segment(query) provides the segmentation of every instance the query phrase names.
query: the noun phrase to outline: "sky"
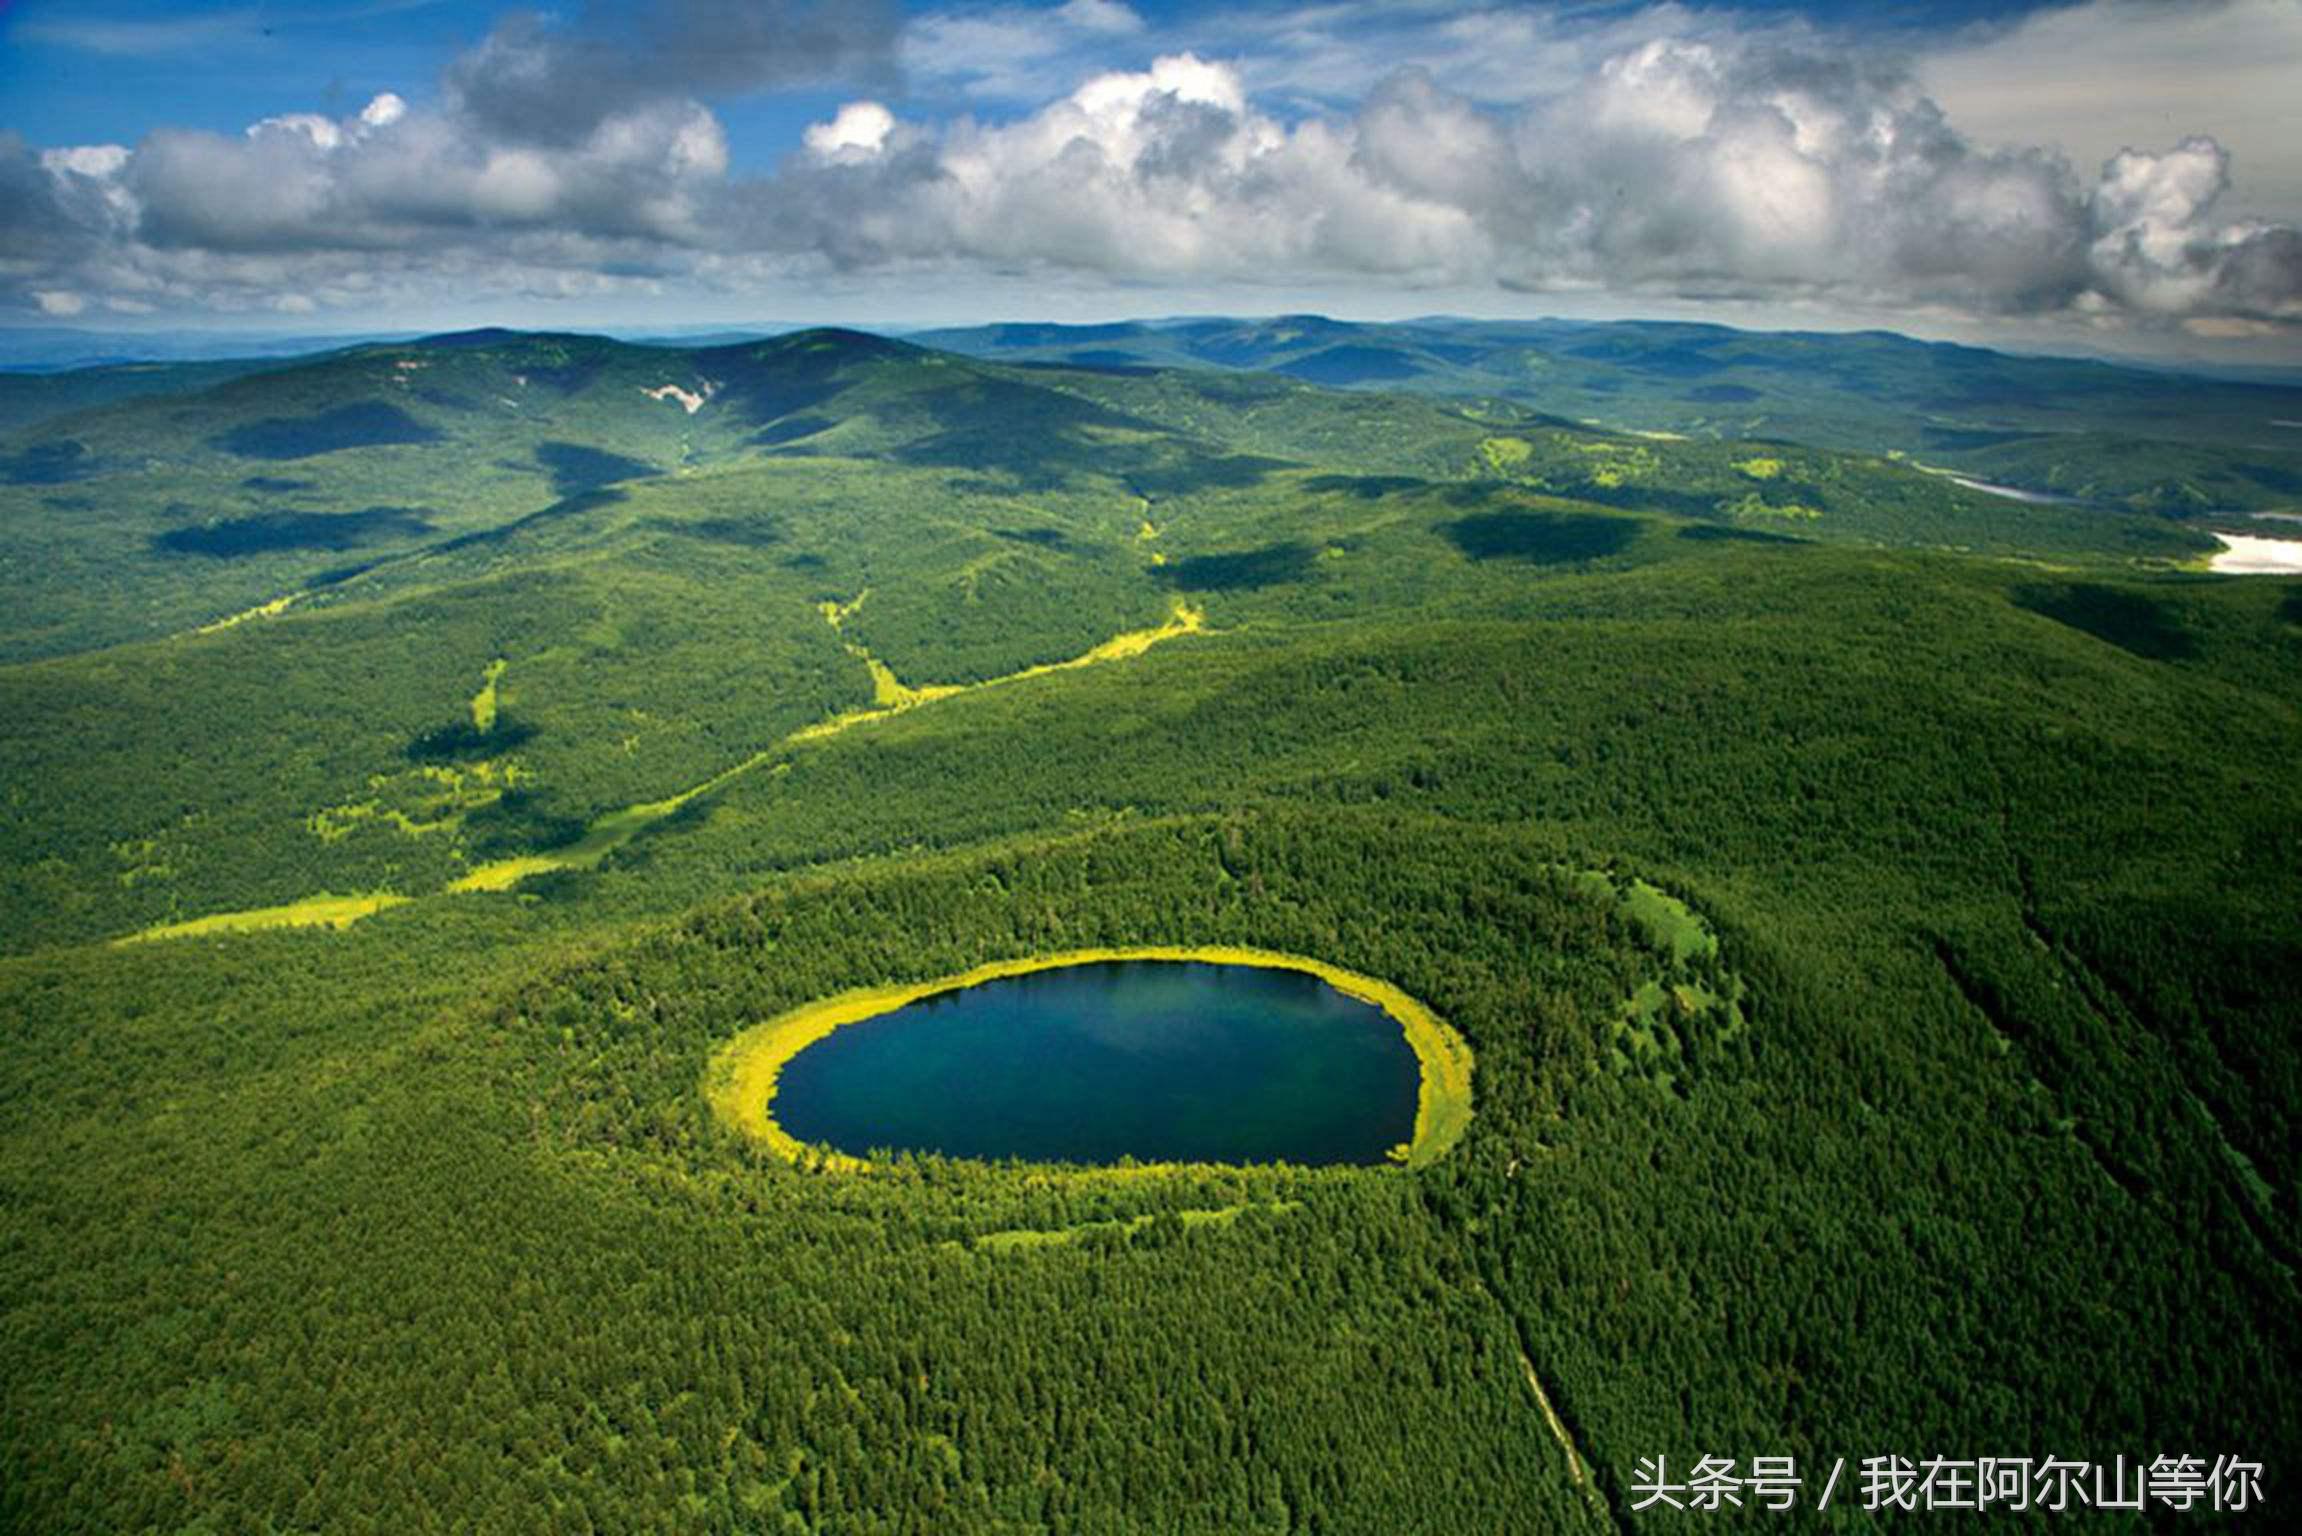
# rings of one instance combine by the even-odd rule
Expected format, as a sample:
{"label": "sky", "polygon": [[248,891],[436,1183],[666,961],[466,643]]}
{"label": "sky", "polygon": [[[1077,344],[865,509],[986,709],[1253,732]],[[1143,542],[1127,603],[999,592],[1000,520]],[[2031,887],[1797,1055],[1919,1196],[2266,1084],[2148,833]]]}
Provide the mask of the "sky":
{"label": "sky", "polygon": [[1504,4],[1347,0],[1238,5],[1081,0],[890,4],[799,0],[580,0],[525,10],[472,0],[0,1],[0,323],[340,330],[499,324],[621,329],[832,321],[890,325],[1312,310],[1370,320],[1428,314],[1650,316],[1793,328],[1875,327],[2025,348],[2295,364],[2302,351],[2302,0],[1883,0]]}

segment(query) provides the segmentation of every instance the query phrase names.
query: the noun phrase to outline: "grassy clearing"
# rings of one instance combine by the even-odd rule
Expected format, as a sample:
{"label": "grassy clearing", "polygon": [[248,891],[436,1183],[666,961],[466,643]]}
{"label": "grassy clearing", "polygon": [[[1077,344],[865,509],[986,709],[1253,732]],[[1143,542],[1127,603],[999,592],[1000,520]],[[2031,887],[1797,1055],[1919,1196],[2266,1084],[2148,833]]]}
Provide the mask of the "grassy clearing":
{"label": "grassy clearing", "polygon": [[1533,445],[1525,439],[1511,436],[1496,436],[1482,439],[1479,450],[1487,464],[1495,473],[1507,475],[1524,467],[1533,457]]}
{"label": "grassy clearing", "polygon": [[445,890],[451,894],[509,891],[528,878],[567,868],[580,867],[569,856],[558,854],[536,854],[494,861],[479,865],[449,883]]}
{"label": "grassy clearing", "polygon": [[505,658],[497,658],[485,669],[483,685],[471,700],[470,710],[474,729],[483,735],[493,731],[499,712],[499,683],[508,663]]}
{"label": "grassy clearing", "polygon": [[1616,1075],[1639,1078],[1666,1090],[1678,1086],[1693,1043],[1689,1030],[1699,1029],[1715,1042],[1733,1038],[1743,1026],[1742,983],[1731,975],[1723,992],[1685,972],[1688,966],[1717,957],[1719,940],[1707,920],[1679,899],[1643,880],[1620,881],[1601,870],[1572,870],[1576,884],[1598,898],[1612,898],[1649,948],[1668,959],[1675,975],[1644,981],[1619,1005],[1606,1058]]}
{"label": "grassy clearing", "polygon": [[1624,909],[1678,964],[1709,957],[1717,953],[1718,940],[1705,920],[1679,899],[1646,882],[1633,879],[1620,895]]}
{"label": "grassy clearing", "polygon": [[987,963],[950,977],[851,990],[797,1008],[745,1030],[714,1056],[705,1078],[705,1094],[720,1121],[792,1162],[839,1171],[867,1171],[866,1159],[809,1148],[785,1131],[771,1113],[781,1067],[840,1027],[889,1013],[923,998],[1033,972],[1099,962],[1129,960],[1185,961],[1293,970],[1314,975],[1338,991],[1379,1008],[1398,1021],[1421,1066],[1414,1139],[1393,1156],[1412,1168],[1426,1165],[1445,1155],[1462,1137],[1471,1121],[1473,1057],[1468,1043],[1430,1009],[1390,983],[1309,957],[1240,946],[1150,946],[1082,949]]}
{"label": "grassy clearing", "polygon": [[1822,514],[1819,509],[1795,502],[1777,503],[1769,502],[1755,492],[1725,505],[1724,510],[1737,519],[1762,518],[1810,522],[1820,519]]}
{"label": "grassy clearing", "polygon": [[389,891],[350,896],[318,895],[285,905],[217,914],[172,924],[154,926],[112,941],[116,947],[154,941],[297,927],[324,927],[339,930],[375,913],[407,902],[410,898]]}
{"label": "grassy clearing", "polygon": [[1579,887],[1595,896],[1614,896],[1626,917],[1639,927],[1651,945],[1680,965],[1716,955],[1718,940],[1706,919],[1678,898],[1645,881],[1633,878],[1625,884],[1602,870],[1568,870]]}
{"label": "grassy clearing", "polygon": [[429,763],[407,771],[370,776],[367,787],[375,793],[367,798],[324,807],[306,819],[306,828],[324,843],[339,843],[368,824],[386,824],[404,837],[419,838],[458,830],[471,812],[488,807],[527,778],[526,772],[509,760],[488,759],[465,765]]}
{"label": "grassy clearing", "polygon": [[866,664],[873,686],[875,705],[881,710],[891,712],[955,695],[966,690],[964,685],[935,684],[916,686],[903,684],[883,661],[856,648]]}

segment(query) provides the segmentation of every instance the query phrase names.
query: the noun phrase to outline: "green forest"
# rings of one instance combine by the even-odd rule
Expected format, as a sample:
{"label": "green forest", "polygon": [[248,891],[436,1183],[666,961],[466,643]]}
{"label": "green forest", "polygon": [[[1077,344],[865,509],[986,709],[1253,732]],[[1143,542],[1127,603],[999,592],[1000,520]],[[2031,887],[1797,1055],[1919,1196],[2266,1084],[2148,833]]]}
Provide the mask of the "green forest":
{"label": "green forest", "polygon": [[[1720,1518],[1636,1506],[1648,1458],[2076,1457],[2245,1456],[2276,1511],[2302,1458],[2302,779],[2302,582],[2208,569],[2225,517],[2286,506],[2245,450],[2177,418],[2146,443],[2147,380],[2104,368],[2084,431],[2129,442],[2119,478],[2036,503],[1979,491],[1875,424],[1921,389],[1876,337],[1797,343],[1879,397],[1765,424],[1589,413],[1467,379],[1298,368],[1300,347],[1216,370],[1165,332],[1084,361],[1057,336],[944,336],[950,350],[836,330],[687,349],[493,330],[252,365],[184,364],[9,396],[0,486],[0,1527],[31,1532],[1323,1533],[1669,1531]],[[899,1155],[865,1173],[774,1155],[714,1116],[706,1069],[747,1026],[819,998],[1067,950],[1223,944],[1300,954],[1391,983],[1436,1011],[1476,1053],[1469,1131],[1427,1165],[1080,1167]],[[1967,474],[2051,482],[2078,445],[1974,389]],[[1487,335],[1479,359],[1546,347],[1579,380],[1652,354],[1645,328]],[[1797,1528],[1893,1525],[1847,1500]],[[2161,1529],[2164,1516],[2093,1513],[2088,1529]]]}

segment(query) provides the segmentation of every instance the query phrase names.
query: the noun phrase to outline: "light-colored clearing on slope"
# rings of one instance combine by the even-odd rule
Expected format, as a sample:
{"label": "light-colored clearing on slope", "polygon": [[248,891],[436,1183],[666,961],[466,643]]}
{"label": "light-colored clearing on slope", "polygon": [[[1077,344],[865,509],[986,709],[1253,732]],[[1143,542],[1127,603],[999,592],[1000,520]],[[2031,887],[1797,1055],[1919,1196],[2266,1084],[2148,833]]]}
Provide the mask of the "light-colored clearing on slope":
{"label": "light-colored clearing on slope", "polygon": [[868,1171],[867,1160],[833,1151],[812,1152],[777,1123],[771,1110],[782,1065],[841,1027],[895,1011],[923,998],[1033,972],[1108,961],[1180,961],[1291,970],[1313,975],[1340,992],[1383,1010],[1398,1023],[1421,1068],[1413,1141],[1392,1156],[1410,1167],[1422,1167],[1443,1156],[1463,1137],[1472,1116],[1473,1053],[1465,1040],[1425,1005],[1388,982],[1309,957],[1243,946],[1203,945],[1081,949],[986,963],[954,976],[851,990],[794,1009],[744,1030],[714,1055],[705,1075],[704,1094],[722,1122],[792,1162],[843,1172]]}
{"label": "light-colored clearing on slope", "polygon": [[965,685],[924,685],[916,687],[902,683],[883,661],[857,648],[873,682],[874,702],[879,709],[890,711],[908,708],[965,691]]}
{"label": "light-colored clearing on slope", "polygon": [[470,704],[471,716],[475,730],[482,734],[490,733],[495,725],[499,710],[499,682],[507,666],[506,658],[497,658],[486,668],[482,687],[473,697]]}
{"label": "light-colored clearing on slope", "polygon": [[369,798],[326,807],[306,819],[306,828],[323,842],[340,842],[365,824],[382,823],[409,837],[425,837],[461,827],[467,814],[498,802],[506,790],[526,781],[529,775],[510,759],[488,759],[466,764],[427,764],[400,772],[370,776],[367,787],[374,792]]}
{"label": "light-colored clearing on slope", "polygon": [[[557,870],[590,868],[646,828],[738,778],[780,759],[789,749],[832,738],[856,727],[892,717],[922,705],[1054,673],[1140,656],[1154,645],[1181,635],[1205,631],[1204,611],[1175,598],[1167,621],[1158,627],[1119,634],[1075,658],[1037,666],[977,684],[907,686],[859,645],[848,647],[866,662],[873,680],[875,704],[870,708],[848,711],[800,729],[709,779],[666,799],[627,807],[596,818],[579,841],[565,848],[478,865],[448,885],[449,893],[506,892],[532,877]],[[862,603],[864,594],[845,605],[826,602],[819,607],[835,628]]]}
{"label": "light-colored clearing on slope", "polygon": [[580,867],[574,857],[575,849],[571,848],[557,853],[529,855],[494,861],[476,866],[464,875],[450,882],[445,889],[450,894],[509,891],[528,878],[567,868]]}
{"label": "light-colored clearing on slope", "polygon": [[2213,533],[2225,549],[2211,558],[2209,568],[2217,573],[2242,574],[2302,575],[2302,541]]}
{"label": "light-colored clearing on slope", "polygon": [[669,400],[678,402],[687,414],[692,415],[698,412],[715,391],[715,385],[706,380],[700,392],[691,391],[670,383],[656,388],[642,388],[641,393],[648,398],[659,401]]}
{"label": "light-colored clearing on slope", "polygon": [[1521,1348],[1518,1354],[1525,1378],[1536,1400],[1547,1427],[1565,1455],[1571,1484],[1578,1490],[1592,1514],[1604,1525],[1612,1525],[1604,1499],[1587,1474],[1585,1460],[1552,1403],[1530,1356]]}
{"label": "light-colored clearing on slope", "polygon": [[1532,458],[1533,446],[1528,440],[1513,436],[1491,436],[1481,440],[1479,447],[1482,456],[1489,467],[1498,474],[1507,474],[1525,466]]}
{"label": "light-colored clearing on slope", "polygon": [[1649,936],[1679,964],[1716,955],[1719,943],[1706,920],[1677,898],[1643,880],[1633,879],[1619,890],[1619,900],[1625,912],[1648,932]]}
{"label": "light-colored clearing on slope", "polygon": [[1140,656],[1158,644],[1184,635],[1205,632],[1205,611],[1177,597],[1172,599],[1168,618],[1160,626],[1121,633],[1080,655],[1067,660],[1034,666],[980,685],[992,687],[1059,672]]}
{"label": "light-colored clearing on slope", "polygon": [[1534,1395],[1549,1430],[1566,1456],[1571,1481],[1579,1488],[1585,1483],[1586,1477],[1582,1459],[1542,1384],[1531,1358],[1522,1349],[1518,1355],[1526,1381]]}
{"label": "light-colored clearing on slope", "polygon": [[216,914],[187,921],[148,928],[112,941],[115,947],[146,942],[293,927],[327,927],[339,931],[372,914],[405,903],[411,898],[388,892],[375,892],[362,895],[340,896],[321,894],[280,906]]}
{"label": "light-colored clearing on slope", "polygon": [[292,592],[197,628],[193,633],[202,635],[218,633],[254,620],[278,616],[306,594],[299,592]]}

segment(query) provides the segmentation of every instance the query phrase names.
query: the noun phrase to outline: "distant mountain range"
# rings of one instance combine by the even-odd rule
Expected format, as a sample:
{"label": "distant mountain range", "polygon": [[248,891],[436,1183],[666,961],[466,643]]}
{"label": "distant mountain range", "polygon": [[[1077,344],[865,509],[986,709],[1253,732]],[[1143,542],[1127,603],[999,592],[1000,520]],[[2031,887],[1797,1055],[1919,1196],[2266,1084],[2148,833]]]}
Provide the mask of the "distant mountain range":
{"label": "distant mountain range", "polygon": [[1700,323],[1429,320],[1377,326],[1290,315],[1268,320],[1213,319],[1086,326],[1008,324],[919,332],[913,340],[976,356],[1109,368],[1196,366],[1273,371],[1325,386],[1499,398],[1590,425],[1714,438],[1781,439],[1814,446],[1893,454],[2025,490],[2170,513],[2283,508],[2302,497],[2302,380],[2211,378],[2086,360],[2018,355],[1885,333],[1759,333]]}
{"label": "distant mountain range", "polygon": [[[1770,333],[1674,322],[1424,320],[1370,325],[1305,315],[1265,319],[1199,318],[1086,325],[1014,323],[908,332],[921,345],[998,362],[1119,374],[1167,368],[1273,373],[1320,386],[1504,402],[1578,424],[1706,439],[1774,441],[1892,456],[2023,491],[2173,515],[2290,510],[2302,502],[2302,378],[2209,376],[2077,359],[2019,355],[1882,333]],[[112,401],[212,384],[279,366],[282,357],[410,340],[190,332],[118,334],[47,328],[0,331],[0,365],[45,372],[0,373],[0,432]],[[788,329],[765,326],[650,338],[629,344],[683,351],[735,347]]]}

